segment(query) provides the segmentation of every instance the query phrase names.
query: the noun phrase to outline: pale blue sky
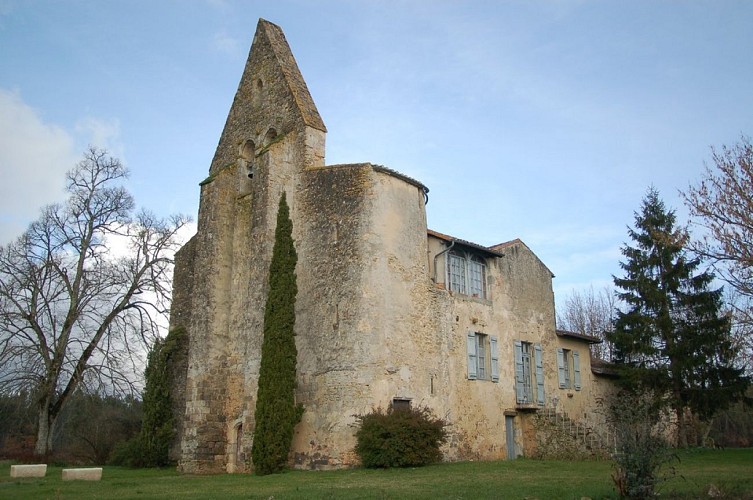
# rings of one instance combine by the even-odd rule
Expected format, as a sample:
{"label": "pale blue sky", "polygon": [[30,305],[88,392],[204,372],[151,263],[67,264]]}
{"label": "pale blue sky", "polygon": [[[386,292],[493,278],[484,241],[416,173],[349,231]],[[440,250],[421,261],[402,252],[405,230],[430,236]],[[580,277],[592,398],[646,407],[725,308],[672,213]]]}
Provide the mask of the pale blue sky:
{"label": "pale blue sky", "polygon": [[327,129],[327,163],[371,161],[416,177],[431,189],[427,210],[430,228],[487,246],[521,237],[554,273],[557,302],[562,303],[570,290],[607,285],[616,273],[627,226],[651,183],[684,222],[686,213],[676,191],[699,179],[711,145],[733,144],[741,134],[753,135],[753,2],[745,1],[385,1],[36,1],[0,1],[0,243],[20,233],[43,205],[60,198],[63,172],[73,166],[89,143],[105,147],[123,159],[132,172],[130,187],[138,203],[164,215],[178,211],[196,217],[200,181],[205,177],[245,62],[259,16],[282,26]]}

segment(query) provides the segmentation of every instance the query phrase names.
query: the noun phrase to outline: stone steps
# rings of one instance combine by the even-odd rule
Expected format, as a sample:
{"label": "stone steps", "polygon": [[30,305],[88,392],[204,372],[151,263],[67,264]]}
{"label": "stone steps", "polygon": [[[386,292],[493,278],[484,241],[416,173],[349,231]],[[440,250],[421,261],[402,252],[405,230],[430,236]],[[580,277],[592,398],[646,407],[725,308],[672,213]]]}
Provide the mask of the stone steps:
{"label": "stone steps", "polygon": [[614,452],[615,446],[614,434],[608,429],[604,428],[597,430],[594,425],[572,419],[565,413],[550,407],[547,407],[540,410],[542,415],[576,440],[582,443],[589,450],[608,456]]}

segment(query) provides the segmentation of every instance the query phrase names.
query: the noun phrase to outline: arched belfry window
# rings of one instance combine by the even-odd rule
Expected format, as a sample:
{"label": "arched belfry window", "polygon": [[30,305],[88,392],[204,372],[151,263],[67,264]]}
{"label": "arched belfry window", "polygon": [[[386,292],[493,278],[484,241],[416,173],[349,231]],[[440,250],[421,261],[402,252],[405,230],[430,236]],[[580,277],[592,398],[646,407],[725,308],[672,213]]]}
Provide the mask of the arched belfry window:
{"label": "arched belfry window", "polygon": [[267,146],[274,141],[277,137],[277,132],[274,128],[270,128],[265,135],[264,140],[264,146]]}
{"label": "arched belfry window", "polygon": [[244,144],[241,149],[240,156],[240,164],[242,173],[249,179],[252,179],[254,174],[253,169],[253,163],[255,152],[255,145],[253,141],[247,140]]}

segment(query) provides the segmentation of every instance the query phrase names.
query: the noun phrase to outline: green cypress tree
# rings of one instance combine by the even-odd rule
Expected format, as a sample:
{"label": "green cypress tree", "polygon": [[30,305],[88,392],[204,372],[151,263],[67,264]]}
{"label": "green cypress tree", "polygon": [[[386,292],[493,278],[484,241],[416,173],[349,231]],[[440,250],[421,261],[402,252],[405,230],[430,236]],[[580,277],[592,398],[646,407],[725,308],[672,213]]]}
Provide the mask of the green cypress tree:
{"label": "green cypress tree", "polygon": [[626,261],[620,264],[626,275],[613,281],[621,291],[617,294],[627,307],[624,311],[617,311],[614,332],[607,336],[615,345],[616,359],[622,369],[622,381],[630,390],[650,389],[661,397],[657,404],[674,412],[678,422],[677,439],[680,446],[688,445],[684,413],[688,409],[704,420],[742,396],[750,380],[733,363],[734,354],[730,338],[730,320],[722,311],[722,289],[710,289],[714,276],[710,271],[699,272],[700,260],[689,256],[685,248],[688,241],[688,232],[675,226],[675,212],[666,209],[656,190],[651,188],[642,202],[641,212],[635,214],[635,228],[627,231],[635,246],[626,245],[621,249]]}
{"label": "green cypress tree", "polygon": [[141,431],[139,437],[140,444],[139,457],[133,457],[132,464],[145,467],[161,467],[169,464],[168,450],[174,436],[173,421],[173,412],[170,393],[171,371],[171,360],[185,350],[187,345],[187,334],[184,328],[179,327],[170,331],[164,340],[158,339],[149,354],[145,374],[145,387],[143,397],[143,417]]}
{"label": "green cypress tree", "polygon": [[284,191],[279,202],[273,252],[269,274],[269,290],[264,315],[263,338],[255,417],[255,424],[252,457],[256,473],[262,475],[281,471],[286,465],[295,426],[302,416],[302,407],[295,405],[294,394],[296,382],[296,360],[297,354],[294,329],[295,321],[295,303],[297,292],[295,269],[297,258],[292,237],[292,224]]}

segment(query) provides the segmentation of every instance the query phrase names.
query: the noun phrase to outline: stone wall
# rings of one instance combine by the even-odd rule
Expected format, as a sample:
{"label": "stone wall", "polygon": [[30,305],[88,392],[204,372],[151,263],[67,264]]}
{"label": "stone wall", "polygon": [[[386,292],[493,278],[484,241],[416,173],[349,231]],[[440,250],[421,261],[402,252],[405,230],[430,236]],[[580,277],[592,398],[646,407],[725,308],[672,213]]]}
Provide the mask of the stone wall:
{"label": "stone wall", "polygon": [[[548,417],[542,413],[532,416],[532,426],[534,434],[535,445],[530,456],[534,458],[553,460],[577,460],[600,459],[607,457],[605,453],[598,445],[588,446],[588,441],[577,434],[578,430],[569,430],[567,424],[563,425]],[[595,438],[594,444],[600,438]]]}

